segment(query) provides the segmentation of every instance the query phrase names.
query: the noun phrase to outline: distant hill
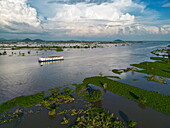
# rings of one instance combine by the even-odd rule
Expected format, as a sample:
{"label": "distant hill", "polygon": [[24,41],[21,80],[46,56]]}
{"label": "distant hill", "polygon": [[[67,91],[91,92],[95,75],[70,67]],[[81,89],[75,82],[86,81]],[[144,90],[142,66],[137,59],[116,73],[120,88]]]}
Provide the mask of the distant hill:
{"label": "distant hill", "polygon": [[27,38],[23,40],[21,41],[23,42],[32,42],[32,40],[28,38]]}
{"label": "distant hill", "polygon": [[114,40],[114,42],[125,42],[123,40],[117,39],[118,40]]}
{"label": "distant hill", "polygon": [[0,38],[0,41],[15,41],[28,42],[44,42],[44,40],[38,39],[31,40],[30,38],[22,39],[24,40],[18,39],[10,39]]}
{"label": "distant hill", "polygon": [[44,42],[44,40],[38,39],[32,40],[28,38],[25,39],[21,41],[24,42]]}

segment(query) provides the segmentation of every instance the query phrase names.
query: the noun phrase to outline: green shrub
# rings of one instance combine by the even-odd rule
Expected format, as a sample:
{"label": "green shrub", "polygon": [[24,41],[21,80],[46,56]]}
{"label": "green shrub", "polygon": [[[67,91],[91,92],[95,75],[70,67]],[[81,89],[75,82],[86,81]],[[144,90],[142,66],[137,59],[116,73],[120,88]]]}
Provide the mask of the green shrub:
{"label": "green shrub", "polygon": [[128,123],[128,127],[132,127],[131,128],[137,125],[137,122],[130,120]]}
{"label": "green shrub", "polygon": [[64,117],[62,121],[61,120],[61,124],[68,124],[69,122],[69,120]]}
{"label": "green shrub", "polygon": [[54,116],[56,115],[56,110],[54,109],[53,109],[47,113],[49,114],[47,115]]}
{"label": "green shrub", "polygon": [[56,49],[57,52],[63,51],[63,48],[59,47],[57,48]]}

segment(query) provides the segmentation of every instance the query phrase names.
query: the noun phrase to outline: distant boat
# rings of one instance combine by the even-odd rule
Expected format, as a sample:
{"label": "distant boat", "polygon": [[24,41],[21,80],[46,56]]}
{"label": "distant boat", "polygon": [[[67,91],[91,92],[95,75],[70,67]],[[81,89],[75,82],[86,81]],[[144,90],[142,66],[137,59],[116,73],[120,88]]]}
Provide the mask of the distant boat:
{"label": "distant boat", "polygon": [[44,62],[55,61],[59,61],[64,60],[64,57],[62,56],[50,56],[46,57],[41,57],[39,58],[39,62]]}

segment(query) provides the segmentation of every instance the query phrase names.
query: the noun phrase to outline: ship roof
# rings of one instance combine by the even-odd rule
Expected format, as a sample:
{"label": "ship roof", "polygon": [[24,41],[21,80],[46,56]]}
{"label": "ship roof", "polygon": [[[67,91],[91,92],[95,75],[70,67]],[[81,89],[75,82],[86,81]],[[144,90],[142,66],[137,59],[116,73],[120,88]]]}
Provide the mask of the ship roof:
{"label": "ship roof", "polygon": [[62,56],[48,56],[46,57],[40,57],[43,58],[51,58],[60,57],[64,57]]}

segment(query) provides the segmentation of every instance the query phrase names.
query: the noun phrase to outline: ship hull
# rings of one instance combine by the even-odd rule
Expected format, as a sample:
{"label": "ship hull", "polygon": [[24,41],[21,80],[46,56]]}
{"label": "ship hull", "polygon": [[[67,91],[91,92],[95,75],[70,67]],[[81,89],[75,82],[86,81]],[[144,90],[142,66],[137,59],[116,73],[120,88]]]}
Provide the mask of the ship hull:
{"label": "ship hull", "polygon": [[56,61],[60,61],[65,59],[61,56],[51,56],[49,57],[43,57],[39,58],[39,60],[37,61],[41,62],[45,62]]}
{"label": "ship hull", "polygon": [[55,59],[53,60],[39,60],[39,62],[45,62],[56,61],[60,61],[65,59]]}

